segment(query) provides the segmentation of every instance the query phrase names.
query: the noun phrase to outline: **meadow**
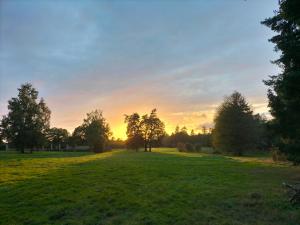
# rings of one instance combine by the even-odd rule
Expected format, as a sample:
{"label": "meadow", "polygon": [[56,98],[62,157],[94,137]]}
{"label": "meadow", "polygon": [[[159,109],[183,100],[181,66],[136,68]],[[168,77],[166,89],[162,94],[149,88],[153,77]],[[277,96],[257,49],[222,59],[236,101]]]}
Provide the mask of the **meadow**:
{"label": "meadow", "polygon": [[179,153],[176,149],[160,148],[151,152],[134,152],[119,150],[100,154],[71,152],[35,152],[31,154],[9,153],[0,153],[0,224],[6,225],[37,224],[82,224],[86,225],[115,224],[141,225],[162,224],[245,225],[300,225],[300,206],[291,206],[288,200],[288,195],[283,187],[281,182],[292,182],[300,179],[300,168],[286,164],[273,164],[266,155],[235,158],[201,153]]}

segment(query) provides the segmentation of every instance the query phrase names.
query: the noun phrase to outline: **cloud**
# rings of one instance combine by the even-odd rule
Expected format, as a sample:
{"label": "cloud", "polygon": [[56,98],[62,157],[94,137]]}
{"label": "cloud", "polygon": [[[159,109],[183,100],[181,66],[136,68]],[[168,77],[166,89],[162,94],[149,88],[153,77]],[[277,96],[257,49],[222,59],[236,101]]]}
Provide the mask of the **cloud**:
{"label": "cloud", "polygon": [[[272,13],[277,4],[271,1],[225,1],[192,2],[144,1],[140,2],[122,1],[53,1],[0,1],[0,105],[5,106],[8,99],[16,95],[17,88],[24,82],[33,82],[52,110],[52,125],[72,130],[81,123],[86,113],[96,108],[102,109],[116,134],[120,136],[124,135],[123,114],[132,112],[147,113],[153,108],[158,108],[159,113],[166,123],[168,131],[172,131],[176,125],[186,126],[190,129],[198,129],[201,124],[212,124],[215,109],[225,97],[235,90],[242,92],[253,105],[257,112],[267,112],[266,88],[261,81],[269,75],[277,73],[277,68],[268,61],[278,56],[272,51],[273,46],[266,41],[273,34],[260,25],[260,21]],[[2,106],[0,114],[7,113]]]}

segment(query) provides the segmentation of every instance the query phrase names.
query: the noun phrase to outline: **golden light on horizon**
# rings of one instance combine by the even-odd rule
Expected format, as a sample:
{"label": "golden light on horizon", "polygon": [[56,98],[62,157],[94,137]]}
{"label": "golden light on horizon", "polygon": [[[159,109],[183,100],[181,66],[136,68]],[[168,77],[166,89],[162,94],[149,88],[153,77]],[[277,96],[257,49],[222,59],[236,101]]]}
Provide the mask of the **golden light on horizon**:
{"label": "golden light on horizon", "polygon": [[123,123],[121,124],[120,124],[116,126],[111,128],[113,133],[113,135],[112,136],[117,139],[119,138],[123,140],[125,140],[127,138],[126,133],[126,125],[127,124]]}
{"label": "golden light on horizon", "polygon": [[[212,111],[213,112],[198,113],[194,112],[178,113],[158,113],[159,118],[164,122],[165,126],[165,130],[167,134],[171,135],[175,130],[176,126],[182,127],[186,127],[189,133],[190,133],[192,129],[196,133],[201,133],[201,130],[203,125],[207,127],[208,128],[212,126],[213,114],[215,113]],[[119,138],[123,140],[127,139],[126,132],[126,126],[127,126],[123,121],[118,118],[119,119],[112,120],[108,122],[110,122],[111,130],[113,133],[113,137],[117,139]],[[140,115],[146,114],[144,113],[140,113]]]}

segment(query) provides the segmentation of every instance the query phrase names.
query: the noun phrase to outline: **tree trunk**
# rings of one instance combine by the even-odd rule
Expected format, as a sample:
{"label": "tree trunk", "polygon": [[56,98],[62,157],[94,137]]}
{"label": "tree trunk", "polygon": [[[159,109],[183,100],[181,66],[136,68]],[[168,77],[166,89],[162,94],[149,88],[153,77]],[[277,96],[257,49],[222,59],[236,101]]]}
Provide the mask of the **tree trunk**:
{"label": "tree trunk", "polygon": [[144,151],[147,152],[147,142],[145,142],[144,147]]}
{"label": "tree trunk", "polygon": [[149,152],[151,152],[152,146],[151,140],[149,143]]}

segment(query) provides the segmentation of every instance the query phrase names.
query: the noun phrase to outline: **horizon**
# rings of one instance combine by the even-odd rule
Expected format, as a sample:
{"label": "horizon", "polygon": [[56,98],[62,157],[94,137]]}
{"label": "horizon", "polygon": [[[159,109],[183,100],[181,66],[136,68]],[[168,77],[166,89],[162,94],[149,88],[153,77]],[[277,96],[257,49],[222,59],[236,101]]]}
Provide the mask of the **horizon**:
{"label": "horizon", "polygon": [[71,132],[82,123],[86,113],[99,108],[110,125],[115,138],[125,139],[126,126],[123,115],[135,112],[142,114],[149,113],[151,109],[157,108],[159,115],[166,125],[166,130],[169,134],[174,131],[176,126],[185,126],[190,130],[199,131],[203,125],[211,127],[216,107],[223,101],[224,96],[229,95],[236,90],[242,93],[253,107],[255,113],[268,113],[267,88],[262,81],[270,75],[278,73],[279,69],[269,61],[278,57],[273,50],[274,46],[266,40],[274,34],[260,23],[264,18],[274,15],[273,10],[278,7],[275,1],[219,1],[203,2],[189,1],[185,3],[179,1],[167,2],[137,2],[83,1],[77,2],[63,1],[59,2],[49,1],[40,2],[32,0],[24,2],[1,1],[0,14],[0,116],[7,114],[7,100],[17,95],[17,87],[26,82],[30,82],[39,92],[39,97],[43,97],[51,112],[51,126],[64,128]]}

